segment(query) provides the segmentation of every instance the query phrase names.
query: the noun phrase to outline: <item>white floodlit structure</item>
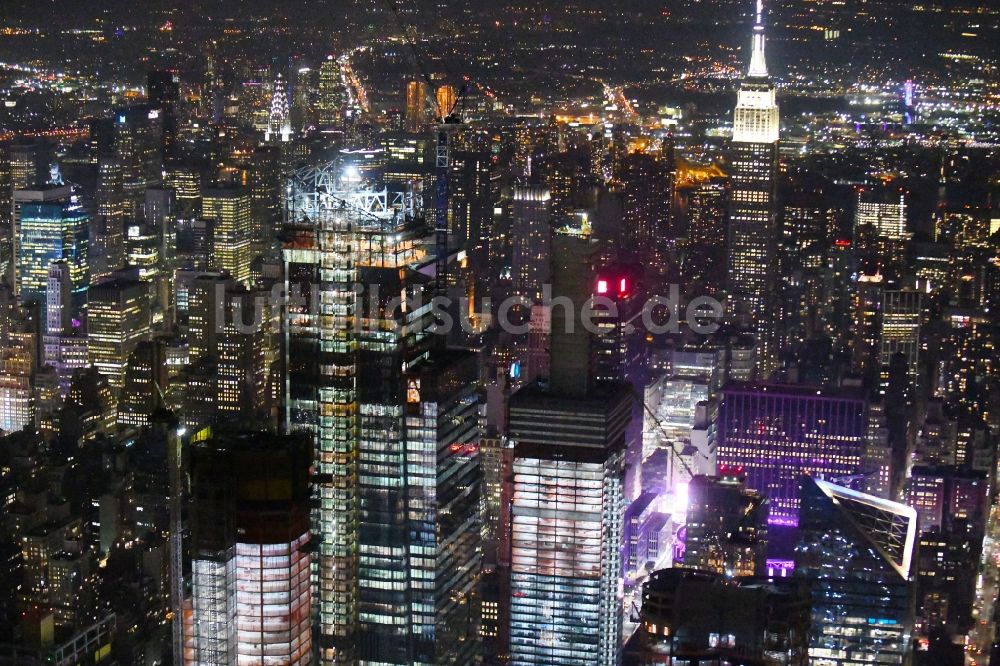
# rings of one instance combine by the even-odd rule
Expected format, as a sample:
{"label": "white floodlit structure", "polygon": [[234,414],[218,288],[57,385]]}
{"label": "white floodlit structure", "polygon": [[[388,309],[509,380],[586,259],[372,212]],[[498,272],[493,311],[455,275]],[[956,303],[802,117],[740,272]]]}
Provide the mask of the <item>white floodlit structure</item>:
{"label": "white floodlit structure", "polygon": [[265,133],[265,141],[271,141],[272,137],[283,142],[289,142],[291,133],[290,114],[287,89],[284,80],[279,73],[274,83],[267,129]]}
{"label": "white floodlit structure", "polygon": [[299,222],[310,221],[317,223],[344,210],[356,217],[361,224],[369,223],[374,226],[396,226],[416,216],[416,200],[411,188],[395,189],[370,187],[360,169],[346,158],[342,158],[316,166],[305,167],[297,171],[289,181],[286,194],[287,219]]}

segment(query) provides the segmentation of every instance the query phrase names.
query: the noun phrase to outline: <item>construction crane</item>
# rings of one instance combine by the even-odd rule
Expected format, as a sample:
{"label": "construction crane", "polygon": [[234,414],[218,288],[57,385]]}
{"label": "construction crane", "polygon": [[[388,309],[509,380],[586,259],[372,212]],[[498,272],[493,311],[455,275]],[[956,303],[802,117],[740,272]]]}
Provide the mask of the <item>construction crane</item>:
{"label": "construction crane", "polygon": [[437,134],[435,158],[436,181],[435,190],[435,280],[437,296],[443,296],[447,290],[448,223],[450,152],[452,137],[464,121],[458,111],[459,104],[464,104],[468,84],[463,83],[450,108],[442,108],[441,103],[444,97],[438,94],[439,89],[431,78],[416,42],[412,39],[405,27],[395,0],[386,0],[396,20],[403,32],[407,43],[427,88],[432,105],[435,110],[435,127]]}
{"label": "construction crane", "polygon": [[448,222],[450,159],[451,137],[461,125],[463,119],[454,112],[460,100],[464,98],[466,88],[464,83],[452,109],[446,115],[437,103],[437,97],[435,93],[435,103],[438,107],[436,157],[435,163],[436,173],[435,228],[436,258],[435,277],[437,295],[443,296],[447,288]]}

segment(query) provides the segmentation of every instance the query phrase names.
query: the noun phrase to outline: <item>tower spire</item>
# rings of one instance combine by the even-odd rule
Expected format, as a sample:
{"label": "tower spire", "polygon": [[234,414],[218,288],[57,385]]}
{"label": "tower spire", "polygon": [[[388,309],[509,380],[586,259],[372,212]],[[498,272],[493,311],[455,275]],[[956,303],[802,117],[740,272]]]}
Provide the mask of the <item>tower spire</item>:
{"label": "tower spire", "polygon": [[265,141],[270,141],[272,136],[276,140],[280,139],[283,143],[289,141],[291,132],[287,88],[280,72],[275,79],[267,129],[265,133]]}
{"label": "tower spire", "polygon": [[756,0],[756,18],[753,33],[752,53],[748,73],[748,77],[757,78],[766,78],[768,74],[765,56],[765,38],[763,20],[763,4],[762,0]]}

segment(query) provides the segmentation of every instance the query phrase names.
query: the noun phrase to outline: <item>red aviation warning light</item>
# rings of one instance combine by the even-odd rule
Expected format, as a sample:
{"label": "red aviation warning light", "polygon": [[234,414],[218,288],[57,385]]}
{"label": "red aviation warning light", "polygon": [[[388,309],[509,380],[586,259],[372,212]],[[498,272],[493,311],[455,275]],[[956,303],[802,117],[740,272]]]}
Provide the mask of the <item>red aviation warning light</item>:
{"label": "red aviation warning light", "polygon": [[599,278],[596,283],[596,293],[600,295],[615,295],[619,297],[627,296],[630,292],[631,285],[628,277],[619,277],[611,274],[611,276]]}

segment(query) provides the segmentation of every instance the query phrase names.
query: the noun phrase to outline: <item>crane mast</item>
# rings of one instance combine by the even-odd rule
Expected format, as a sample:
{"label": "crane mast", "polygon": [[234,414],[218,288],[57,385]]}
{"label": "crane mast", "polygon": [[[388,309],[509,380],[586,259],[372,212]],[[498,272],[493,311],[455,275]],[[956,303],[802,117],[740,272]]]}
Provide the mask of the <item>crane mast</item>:
{"label": "crane mast", "polygon": [[444,296],[447,290],[448,224],[450,161],[451,137],[463,122],[457,111],[459,103],[464,101],[467,88],[464,82],[451,109],[443,108],[439,102],[438,90],[430,76],[420,51],[404,26],[395,0],[386,0],[393,14],[406,36],[406,40],[422,77],[427,85],[431,101],[436,111],[435,180],[435,290],[437,296]]}

